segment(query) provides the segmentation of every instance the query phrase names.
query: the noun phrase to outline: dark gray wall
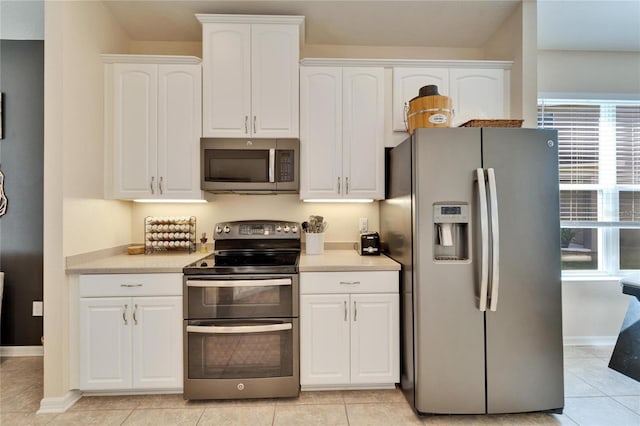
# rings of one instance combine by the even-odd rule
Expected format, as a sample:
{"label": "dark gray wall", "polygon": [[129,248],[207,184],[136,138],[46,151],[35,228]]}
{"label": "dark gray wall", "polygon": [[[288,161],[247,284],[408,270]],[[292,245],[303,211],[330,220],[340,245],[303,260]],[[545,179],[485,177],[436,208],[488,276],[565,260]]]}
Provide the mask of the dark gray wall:
{"label": "dark gray wall", "polygon": [[8,198],[7,213],[0,218],[0,270],[5,272],[4,290],[0,331],[0,344],[8,346],[26,346],[39,345],[43,330],[42,317],[32,317],[32,301],[43,300],[43,170],[44,144],[44,42],[31,40],[0,40],[0,90],[3,94],[3,130],[4,139],[0,140],[0,169],[5,175],[5,194]]}

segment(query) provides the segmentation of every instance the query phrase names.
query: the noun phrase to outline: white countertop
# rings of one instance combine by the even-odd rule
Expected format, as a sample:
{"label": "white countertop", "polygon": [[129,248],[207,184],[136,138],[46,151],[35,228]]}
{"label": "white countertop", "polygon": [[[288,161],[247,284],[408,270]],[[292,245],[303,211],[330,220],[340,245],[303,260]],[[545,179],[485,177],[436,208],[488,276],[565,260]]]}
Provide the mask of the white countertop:
{"label": "white countertop", "polygon": [[67,274],[104,274],[127,273],[182,273],[183,267],[211,254],[211,252],[206,253],[196,252],[191,254],[185,253],[172,253],[129,255],[126,253],[117,254],[91,260],[71,266],[67,266],[66,270]]}
{"label": "white countertop", "polygon": [[[119,253],[92,259],[82,262],[74,262],[65,269],[68,274],[104,274],[127,273],[182,273],[183,267],[211,254],[210,250],[206,253],[197,252],[193,253],[174,253],[129,255],[125,253]],[[400,264],[383,255],[375,256],[361,256],[354,250],[325,250],[323,254],[315,255],[306,255],[303,249],[300,257],[299,272],[363,271],[400,270]]]}
{"label": "white countertop", "polygon": [[299,267],[300,272],[362,271],[400,270],[400,264],[389,258],[383,255],[373,256],[361,256],[354,250],[325,250],[323,254],[313,255],[305,255],[304,249],[300,258]]}

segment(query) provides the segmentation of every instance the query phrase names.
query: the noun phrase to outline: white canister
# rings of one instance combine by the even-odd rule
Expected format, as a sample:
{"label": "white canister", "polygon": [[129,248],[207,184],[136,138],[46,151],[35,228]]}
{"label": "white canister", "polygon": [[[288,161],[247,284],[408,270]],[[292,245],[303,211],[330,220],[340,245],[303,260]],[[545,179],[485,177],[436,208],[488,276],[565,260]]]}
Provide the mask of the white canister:
{"label": "white canister", "polygon": [[305,233],[306,241],[306,254],[309,255],[322,254],[324,251],[324,233]]}

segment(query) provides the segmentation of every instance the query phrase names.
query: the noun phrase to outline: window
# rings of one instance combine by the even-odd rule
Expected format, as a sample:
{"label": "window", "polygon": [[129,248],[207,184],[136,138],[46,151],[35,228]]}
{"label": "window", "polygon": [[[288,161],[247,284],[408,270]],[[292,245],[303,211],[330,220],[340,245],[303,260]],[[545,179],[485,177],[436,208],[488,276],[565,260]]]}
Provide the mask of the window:
{"label": "window", "polygon": [[562,267],[565,274],[600,274],[617,275],[640,269],[640,102],[612,101],[587,101],[543,99],[538,103],[538,127],[558,130]]}

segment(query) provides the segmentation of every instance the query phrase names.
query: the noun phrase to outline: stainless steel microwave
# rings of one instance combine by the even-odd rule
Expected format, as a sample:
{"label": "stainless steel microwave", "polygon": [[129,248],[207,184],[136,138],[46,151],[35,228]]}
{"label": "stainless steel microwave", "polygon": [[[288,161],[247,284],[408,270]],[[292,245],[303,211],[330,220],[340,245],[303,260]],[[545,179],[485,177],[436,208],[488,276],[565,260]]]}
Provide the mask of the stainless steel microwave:
{"label": "stainless steel microwave", "polygon": [[201,190],[213,192],[261,193],[297,193],[299,189],[299,139],[235,139],[201,138]]}

